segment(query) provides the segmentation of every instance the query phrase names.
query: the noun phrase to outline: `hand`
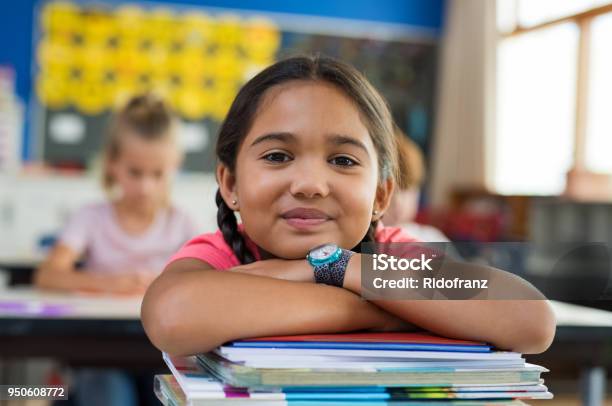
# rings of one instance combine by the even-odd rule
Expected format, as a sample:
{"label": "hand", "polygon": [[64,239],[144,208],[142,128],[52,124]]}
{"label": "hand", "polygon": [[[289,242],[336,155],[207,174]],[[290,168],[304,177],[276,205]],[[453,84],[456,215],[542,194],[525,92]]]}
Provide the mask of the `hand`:
{"label": "hand", "polygon": [[250,264],[237,266],[231,269],[232,272],[238,272],[247,274],[299,282],[314,282],[314,277],[312,268],[309,263],[305,260],[268,259],[254,262]]}

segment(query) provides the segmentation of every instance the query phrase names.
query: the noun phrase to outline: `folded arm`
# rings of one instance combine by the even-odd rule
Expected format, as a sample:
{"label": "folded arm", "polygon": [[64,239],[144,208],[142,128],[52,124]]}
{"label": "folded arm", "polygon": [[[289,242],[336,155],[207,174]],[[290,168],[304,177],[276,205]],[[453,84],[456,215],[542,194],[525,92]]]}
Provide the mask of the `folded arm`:
{"label": "folded arm", "polygon": [[[328,286],[262,276],[258,272],[222,271],[213,270],[207,263],[194,259],[183,259],[173,262],[151,286],[145,296],[142,308],[142,322],[151,341],[161,350],[173,354],[181,355],[207,351],[225,342],[236,339],[261,336],[342,332],[367,329],[388,330],[405,329],[411,327],[400,319],[389,314],[347,290]],[[278,260],[277,264],[287,263],[285,267],[275,269],[293,272],[297,261]]]}
{"label": "folded arm", "polygon": [[[207,351],[227,341],[258,336],[340,332],[365,329],[392,330],[422,328],[441,335],[463,339],[486,341],[500,348],[526,353],[538,353],[548,348],[554,336],[555,320],[547,300],[379,300],[365,301],[360,298],[361,290],[360,256],[355,254],[349,263],[343,289],[313,283],[312,269],[306,260],[284,260],[278,259],[262,261],[223,272],[212,270],[209,265],[194,259],[175,260],[147,291],[142,309],[143,324],[152,342],[161,350],[174,354],[188,354]],[[532,297],[542,298],[541,294],[525,281],[511,274],[491,268],[498,284],[521,290]]]}
{"label": "folded arm", "polygon": [[[556,325],[555,317],[546,298],[528,282],[513,274],[491,267],[447,259],[439,262],[440,267],[431,275],[425,271],[411,271],[419,282],[419,286],[423,286],[423,277],[435,276],[452,280],[456,278],[462,279],[481,278],[488,282],[488,287],[465,299],[457,300],[446,299],[444,290],[405,290],[413,296],[405,296],[406,300],[389,300],[381,295],[378,299],[370,301],[390,313],[404,320],[408,320],[422,328],[443,336],[488,342],[499,348],[524,353],[539,353],[545,351],[550,345],[554,337]],[[361,255],[354,255],[350,260],[345,277],[343,287],[357,294],[362,294]],[[465,289],[451,289],[449,299],[469,292]]]}

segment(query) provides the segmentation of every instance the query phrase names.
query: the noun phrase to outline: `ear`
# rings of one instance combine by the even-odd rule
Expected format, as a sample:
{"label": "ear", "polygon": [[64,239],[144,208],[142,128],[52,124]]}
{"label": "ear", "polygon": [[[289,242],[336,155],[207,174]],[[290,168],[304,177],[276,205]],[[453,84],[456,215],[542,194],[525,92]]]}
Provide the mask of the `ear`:
{"label": "ear", "polygon": [[378,213],[372,215],[372,221],[380,220],[384,213],[389,207],[395,186],[393,179],[388,178],[377,186],[376,198],[374,203],[373,212],[375,211]]}
{"label": "ear", "polygon": [[238,210],[239,203],[234,204],[233,201],[239,201],[236,192],[236,183],[234,174],[232,174],[229,168],[221,163],[217,165],[216,172],[216,176],[217,182],[219,186],[220,192],[227,206],[234,210]]}

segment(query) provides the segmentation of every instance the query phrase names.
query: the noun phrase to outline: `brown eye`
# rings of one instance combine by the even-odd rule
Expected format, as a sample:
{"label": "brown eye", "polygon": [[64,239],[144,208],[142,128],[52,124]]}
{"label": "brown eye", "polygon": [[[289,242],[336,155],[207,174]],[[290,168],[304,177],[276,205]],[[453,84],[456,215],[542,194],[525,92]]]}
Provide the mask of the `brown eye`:
{"label": "brown eye", "polygon": [[143,177],[142,176],[142,171],[138,169],[134,168],[130,168],[128,172],[129,172],[130,176],[137,178]]}
{"label": "brown eye", "polygon": [[268,154],[263,157],[264,160],[275,163],[283,163],[288,161],[291,159],[287,154],[279,152],[274,152]]}
{"label": "brown eye", "polygon": [[352,166],[357,165],[356,161],[353,160],[345,156],[341,156],[330,159],[332,160],[329,161],[335,165],[351,167],[349,166]]}

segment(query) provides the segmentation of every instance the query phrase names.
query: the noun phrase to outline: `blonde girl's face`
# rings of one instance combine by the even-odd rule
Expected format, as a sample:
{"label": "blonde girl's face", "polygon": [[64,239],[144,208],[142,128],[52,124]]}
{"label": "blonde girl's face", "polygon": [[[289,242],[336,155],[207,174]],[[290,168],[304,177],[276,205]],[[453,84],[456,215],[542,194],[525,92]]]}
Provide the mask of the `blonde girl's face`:
{"label": "blonde girl's face", "polygon": [[[272,88],[264,95],[251,127],[238,152],[235,177],[221,166],[218,171],[222,192],[229,205],[239,211],[246,233],[259,246],[274,256],[284,258],[304,258],[308,251],[319,244],[333,242],[348,250],[357,245],[366,233],[372,220],[382,214],[373,215],[373,210],[383,211],[388,204],[393,182],[385,182],[386,190],[379,189],[377,154],[369,132],[362,122],[358,109],[348,97],[333,85],[314,81],[293,81]],[[230,203],[236,199],[236,206]]]}
{"label": "blonde girl's face", "polygon": [[148,209],[158,207],[166,202],[173,177],[179,165],[179,155],[172,141],[168,139],[152,140],[147,140],[135,134],[125,134],[121,138],[117,157],[109,163],[109,169],[114,177],[115,183],[121,190],[121,199],[129,204]]}

